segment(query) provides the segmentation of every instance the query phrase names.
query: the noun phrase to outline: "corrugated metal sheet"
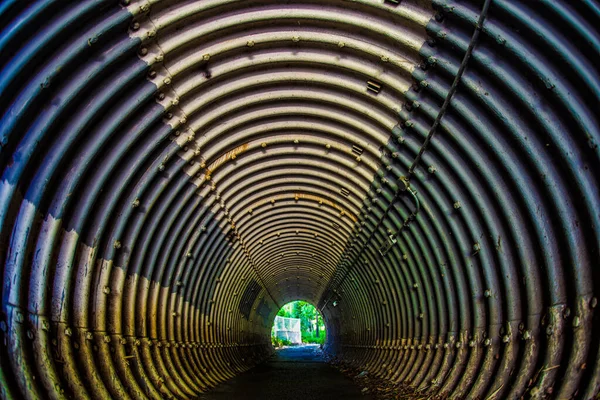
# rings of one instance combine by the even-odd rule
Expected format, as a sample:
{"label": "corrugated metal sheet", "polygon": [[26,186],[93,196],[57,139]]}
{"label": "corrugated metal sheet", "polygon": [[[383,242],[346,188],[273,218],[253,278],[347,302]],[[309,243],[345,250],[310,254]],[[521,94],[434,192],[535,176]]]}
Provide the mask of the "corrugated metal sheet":
{"label": "corrugated metal sheet", "polygon": [[600,6],[591,0],[500,0],[272,1],[133,1],[25,2],[8,0],[0,3],[0,227],[0,272],[4,277],[0,323],[0,388],[2,398],[190,398],[252,366],[270,354],[270,326],[279,307],[292,299],[305,299],[321,307],[328,328],[327,349],[342,360],[391,381],[409,383],[426,395],[447,393],[453,398],[595,398],[600,388],[600,322],[595,311],[600,280],[600,78]]}

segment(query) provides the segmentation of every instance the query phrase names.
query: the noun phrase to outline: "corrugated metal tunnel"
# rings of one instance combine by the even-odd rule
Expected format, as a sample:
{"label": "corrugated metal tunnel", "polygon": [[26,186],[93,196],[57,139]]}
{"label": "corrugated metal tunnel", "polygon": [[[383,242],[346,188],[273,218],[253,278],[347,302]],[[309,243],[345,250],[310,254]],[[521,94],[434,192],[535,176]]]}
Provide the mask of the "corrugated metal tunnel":
{"label": "corrugated metal tunnel", "polygon": [[272,352],[269,336],[275,314],[288,300],[305,299],[322,310],[328,333],[326,350],[340,359],[391,381],[407,383],[429,395],[446,393],[453,398],[595,398],[600,388],[600,321],[596,309],[600,280],[600,5],[593,0],[385,0],[226,1],[216,0],[33,1],[5,0],[0,3],[0,166],[2,310],[0,322],[1,398],[191,398],[263,360]]}

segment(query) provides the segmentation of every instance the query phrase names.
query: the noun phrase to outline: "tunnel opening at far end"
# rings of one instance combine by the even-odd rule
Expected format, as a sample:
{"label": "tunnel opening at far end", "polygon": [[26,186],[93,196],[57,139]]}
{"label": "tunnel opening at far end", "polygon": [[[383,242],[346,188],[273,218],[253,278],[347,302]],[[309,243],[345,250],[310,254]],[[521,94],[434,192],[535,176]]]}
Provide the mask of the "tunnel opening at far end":
{"label": "tunnel opening at far end", "polygon": [[280,308],[273,322],[271,332],[271,342],[274,348],[281,348],[285,346],[306,345],[322,346],[325,342],[326,338],[326,327],[323,317],[316,307],[307,301],[299,300],[295,300],[287,303]]}

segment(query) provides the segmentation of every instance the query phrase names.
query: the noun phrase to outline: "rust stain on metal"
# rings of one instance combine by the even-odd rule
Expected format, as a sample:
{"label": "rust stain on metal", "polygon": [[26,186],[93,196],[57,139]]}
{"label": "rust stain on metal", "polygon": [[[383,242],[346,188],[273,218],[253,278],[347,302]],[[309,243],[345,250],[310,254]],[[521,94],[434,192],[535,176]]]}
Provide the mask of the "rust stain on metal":
{"label": "rust stain on metal", "polygon": [[231,150],[220,156],[207,167],[206,170],[205,175],[210,175],[219,167],[228,161],[237,158],[237,156],[245,152],[249,148],[249,143],[245,143]]}
{"label": "rust stain on metal", "polygon": [[325,204],[335,209],[351,218],[353,222],[357,222],[357,217],[352,213],[344,209],[340,206],[332,201],[328,199],[313,195],[309,194],[301,193],[295,193],[295,197],[297,197],[300,199],[315,201],[321,204]]}

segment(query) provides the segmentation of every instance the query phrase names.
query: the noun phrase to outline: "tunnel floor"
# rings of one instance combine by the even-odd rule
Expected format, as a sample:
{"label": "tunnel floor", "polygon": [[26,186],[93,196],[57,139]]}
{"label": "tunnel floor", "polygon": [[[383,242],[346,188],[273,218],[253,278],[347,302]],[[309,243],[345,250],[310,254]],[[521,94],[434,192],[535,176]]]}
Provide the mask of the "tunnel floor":
{"label": "tunnel floor", "polygon": [[220,385],[210,392],[202,396],[201,399],[213,400],[228,399],[277,399],[284,400],[355,399],[370,400],[374,397],[361,394],[361,389],[350,379],[324,361],[322,353],[317,345],[303,345],[279,349],[270,360]]}

